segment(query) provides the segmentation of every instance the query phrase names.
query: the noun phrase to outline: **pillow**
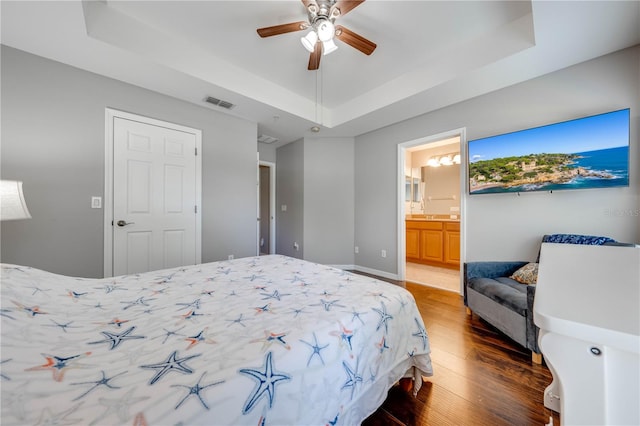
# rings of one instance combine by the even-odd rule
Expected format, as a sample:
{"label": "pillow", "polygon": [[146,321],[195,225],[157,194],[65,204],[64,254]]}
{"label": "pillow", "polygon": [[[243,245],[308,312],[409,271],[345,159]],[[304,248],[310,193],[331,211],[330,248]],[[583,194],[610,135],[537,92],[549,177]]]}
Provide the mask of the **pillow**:
{"label": "pillow", "polygon": [[538,271],[538,263],[532,263],[527,264],[516,271],[509,277],[523,284],[530,284],[535,285],[537,281]]}

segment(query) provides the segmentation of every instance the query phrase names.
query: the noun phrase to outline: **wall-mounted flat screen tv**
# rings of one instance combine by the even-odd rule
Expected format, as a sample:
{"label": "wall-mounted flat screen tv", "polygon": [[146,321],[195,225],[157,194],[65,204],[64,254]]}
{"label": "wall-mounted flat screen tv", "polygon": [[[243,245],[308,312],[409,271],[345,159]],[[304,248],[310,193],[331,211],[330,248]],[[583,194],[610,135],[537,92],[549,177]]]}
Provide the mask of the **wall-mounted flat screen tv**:
{"label": "wall-mounted flat screen tv", "polygon": [[539,191],[550,191],[570,189],[603,188],[629,186],[629,176],[630,109],[625,109],[475,140],[468,141],[469,194]]}

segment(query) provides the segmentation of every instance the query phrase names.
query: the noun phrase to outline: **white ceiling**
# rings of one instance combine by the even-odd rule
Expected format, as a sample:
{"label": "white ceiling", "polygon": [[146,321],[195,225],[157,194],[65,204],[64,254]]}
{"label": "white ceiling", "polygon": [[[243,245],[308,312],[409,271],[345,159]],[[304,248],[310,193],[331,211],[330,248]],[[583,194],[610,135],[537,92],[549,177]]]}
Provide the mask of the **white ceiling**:
{"label": "white ceiling", "polygon": [[[368,0],[336,21],[378,45],[370,57],[337,40],[339,50],[322,58],[319,71],[307,71],[308,54],[299,41],[303,31],[261,39],[255,29],[307,19],[305,8],[300,0],[276,1],[1,1],[0,6],[2,44],[120,80],[258,123],[258,132],[278,138],[277,147],[310,134],[311,126],[321,125],[319,136],[354,136],[627,47],[640,44],[640,1],[394,1]],[[230,112],[202,102],[208,95],[236,104]]]}

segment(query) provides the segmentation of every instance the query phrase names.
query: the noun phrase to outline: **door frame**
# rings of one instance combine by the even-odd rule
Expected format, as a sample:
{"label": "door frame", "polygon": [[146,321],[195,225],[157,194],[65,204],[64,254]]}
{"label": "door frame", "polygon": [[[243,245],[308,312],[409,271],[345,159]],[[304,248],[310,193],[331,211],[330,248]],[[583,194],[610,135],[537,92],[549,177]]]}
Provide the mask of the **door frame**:
{"label": "door frame", "polygon": [[196,215],[195,237],[196,247],[196,265],[202,262],[201,246],[202,195],[202,134],[201,130],[114,109],[105,107],[105,137],[104,200],[103,204],[104,212],[104,220],[103,224],[104,240],[103,271],[104,277],[113,277],[113,223],[114,219],[113,208],[113,192],[114,150],[113,131],[115,118],[120,118],[151,125],[194,134],[196,139],[196,160],[195,181]]}
{"label": "door frame", "polygon": [[460,281],[459,292],[463,295],[463,267],[466,257],[466,217],[467,171],[465,165],[467,164],[466,133],[466,127],[456,129],[398,144],[397,167],[398,176],[397,177],[397,251],[398,256],[397,261],[397,268],[398,280],[404,281],[406,277],[406,230],[405,217],[406,213],[405,208],[405,173],[406,151],[409,148],[421,145],[427,145],[441,140],[459,136],[460,138],[460,154],[461,158],[460,177]]}
{"label": "door frame", "polygon": [[[258,171],[260,166],[265,166],[269,168],[269,204],[270,202],[269,211],[269,231],[270,235],[269,242],[269,254],[275,254],[276,240],[275,234],[276,230],[276,220],[275,222],[276,212],[276,163],[259,160]],[[260,233],[258,229],[257,246],[257,255],[260,255]],[[258,212],[260,209],[260,202],[258,202]],[[260,188],[258,188],[258,198],[260,193]]]}

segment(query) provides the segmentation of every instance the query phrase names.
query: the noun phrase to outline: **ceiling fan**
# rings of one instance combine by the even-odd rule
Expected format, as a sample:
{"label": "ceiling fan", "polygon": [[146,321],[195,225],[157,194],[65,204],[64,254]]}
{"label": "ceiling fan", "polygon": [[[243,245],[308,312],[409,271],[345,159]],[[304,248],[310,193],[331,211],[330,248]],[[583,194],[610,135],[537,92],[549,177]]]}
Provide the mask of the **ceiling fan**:
{"label": "ceiling fan", "polygon": [[293,32],[311,29],[309,33],[301,38],[302,45],[310,52],[308,70],[315,70],[319,68],[321,56],[329,54],[338,48],[334,41],[334,37],[369,56],[376,49],[377,45],[369,40],[340,25],[334,25],[336,19],[347,14],[366,0],[301,0],[308,12],[308,22],[301,21],[256,29],[258,33],[262,38]]}

